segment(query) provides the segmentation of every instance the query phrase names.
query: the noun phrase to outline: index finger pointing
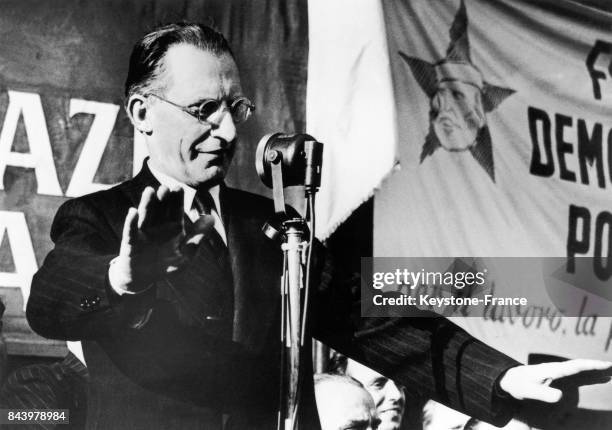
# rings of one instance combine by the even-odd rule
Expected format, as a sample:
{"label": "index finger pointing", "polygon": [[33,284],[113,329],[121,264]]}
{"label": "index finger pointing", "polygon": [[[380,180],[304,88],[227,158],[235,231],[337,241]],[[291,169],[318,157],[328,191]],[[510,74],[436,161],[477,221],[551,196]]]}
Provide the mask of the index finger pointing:
{"label": "index finger pointing", "polygon": [[151,205],[155,191],[151,186],[147,186],[142,193],[138,208],[138,227],[142,228],[143,224],[147,218],[147,213]]}
{"label": "index finger pointing", "polygon": [[160,185],[160,186],[157,191],[157,197],[159,201],[161,201],[165,198],[169,191],[170,191],[168,187],[164,185]]}
{"label": "index finger pointing", "polygon": [[589,371],[599,371],[603,372],[608,371],[612,371],[612,362],[599,360],[583,359],[576,359],[557,363],[545,363],[552,368],[548,374],[552,379],[557,379],[570,376]]}
{"label": "index finger pointing", "polygon": [[182,220],[184,211],[184,192],[182,188],[178,188],[177,190],[171,190],[164,195],[163,198],[162,203],[165,208],[167,216],[172,220]]}
{"label": "index finger pointing", "polygon": [[126,255],[130,254],[131,247],[136,239],[137,235],[138,225],[138,212],[135,208],[131,207],[129,209],[125,219],[124,224],[122,235],[121,247],[120,252],[121,255]]}

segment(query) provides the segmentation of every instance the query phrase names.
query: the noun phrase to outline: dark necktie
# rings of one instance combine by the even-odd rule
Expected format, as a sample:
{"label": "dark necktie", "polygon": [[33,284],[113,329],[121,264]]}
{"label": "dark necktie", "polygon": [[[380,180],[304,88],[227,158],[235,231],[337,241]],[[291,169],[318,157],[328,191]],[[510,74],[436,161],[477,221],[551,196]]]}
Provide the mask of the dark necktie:
{"label": "dark necktie", "polygon": [[[209,291],[216,290],[215,296],[218,307],[218,315],[214,315],[207,317],[210,321],[220,316],[225,322],[231,324],[227,328],[231,331],[231,325],[233,318],[233,285],[230,259],[228,249],[222,238],[213,225],[206,233],[201,245],[209,248],[226,281],[221,284],[225,285],[207,285],[206,287]],[[208,190],[204,189],[199,189],[194,197],[193,206],[201,216],[206,215],[212,215],[215,211],[217,216],[219,216],[214,200]],[[208,254],[200,252],[199,255]]]}
{"label": "dark necktie", "polygon": [[[214,211],[218,217],[220,215],[217,209],[213,198],[208,190],[204,189],[198,189],[194,198],[193,206],[198,212],[200,216],[205,215],[213,215]],[[207,235],[209,241],[214,249],[220,251],[224,248],[226,253],[227,251],[225,243],[217,230],[213,227]]]}
{"label": "dark necktie", "polygon": [[201,214],[211,214],[212,210],[216,210],[216,206],[214,200],[211,195],[209,191],[204,189],[198,189],[195,195],[193,205]]}

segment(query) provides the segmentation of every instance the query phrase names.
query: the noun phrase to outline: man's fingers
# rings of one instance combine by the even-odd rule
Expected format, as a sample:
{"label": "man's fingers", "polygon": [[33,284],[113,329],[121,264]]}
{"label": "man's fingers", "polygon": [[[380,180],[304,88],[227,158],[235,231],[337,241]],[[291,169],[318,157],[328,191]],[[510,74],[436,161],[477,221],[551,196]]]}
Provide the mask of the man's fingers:
{"label": "man's fingers", "polygon": [[214,216],[210,215],[201,215],[193,225],[192,232],[194,234],[206,234],[214,228]]}
{"label": "man's fingers", "polygon": [[499,383],[500,388],[518,400],[531,399],[549,403],[555,403],[560,401],[563,395],[563,390],[575,389],[579,386],[602,382],[612,374],[612,363],[606,361],[583,359],[576,359],[563,362],[552,362],[535,365],[519,366],[511,368],[504,374]]}
{"label": "man's fingers", "polygon": [[182,253],[189,259],[192,258],[195,253],[197,248],[201,241],[214,227],[214,217],[210,215],[202,215],[188,230],[188,231],[181,249]]}
{"label": "man's fingers", "polygon": [[537,400],[548,403],[556,403],[560,401],[563,395],[561,390],[547,386],[543,385],[535,384],[531,384],[525,388],[525,393],[524,397],[527,399]]}
{"label": "man's fingers", "polygon": [[123,228],[121,246],[120,254],[123,255],[129,254],[131,247],[136,239],[138,231],[138,223],[139,219],[138,212],[136,208],[130,207],[125,219]]}
{"label": "man's fingers", "polygon": [[164,196],[163,203],[167,209],[167,213],[168,219],[178,222],[182,223],[184,212],[184,192],[182,188],[176,190],[170,191]]}
{"label": "man's fingers", "polygon": [[539,366],[548,366],[548,370],[544,372],[546,376],[555,379],[562,378],[578,374],[582,372],[589,372],[598,371],[602,372],[602,376],[609,375],[612,370],[612,363],[607,361],[584,359],[575,359],[569,361],[550,363],[546,363]]}
{"label": "man's fingers", "polygon": [[163,225],[165,224],[174,226],[170,229],[175,233],[172,234],[177,234],[182,231],[184,212],[184,191],[180,187],[174,190],[171,190],[164,186],[160,186],[157,193],[158,201],[159,201],[158,210],[156,213],[156,225]]}
{"label": "man's fingers", "polygon": [[162,201],[167,195],[170,191],[165,185],[161,185],[158,189],[156,195],[157,193],[157,199],[160,201]]}
{"label": "man's fingers", "polygon": [[152,187],[148,186],[144,190],[141,196],[141,199],[139,203],[138,210],[138,219],[139,217],[138,227],[142,228],[144,223],[147,219],[147,214],[152,204],[155,195],[155,191]]}

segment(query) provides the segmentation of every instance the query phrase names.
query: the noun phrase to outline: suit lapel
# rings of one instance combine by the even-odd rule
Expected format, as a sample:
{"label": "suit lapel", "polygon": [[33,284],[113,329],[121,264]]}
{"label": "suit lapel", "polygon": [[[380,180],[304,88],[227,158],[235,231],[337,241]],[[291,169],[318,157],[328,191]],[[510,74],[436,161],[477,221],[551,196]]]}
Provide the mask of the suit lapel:
{"label": "suit lapel", "polygon": [[280,299],[280,274],[282,267],[282,254],[279,245],[267,239],[261,230],[266,220],[260,208],[254,210],[241,206],[240,192],[226,188],[222,188],[221,198],[224,221],[227,231],[229,251],[234,283],[234,307],[233,340],[254,351],[260,351],[266,348],[271,329],[278,318]]}

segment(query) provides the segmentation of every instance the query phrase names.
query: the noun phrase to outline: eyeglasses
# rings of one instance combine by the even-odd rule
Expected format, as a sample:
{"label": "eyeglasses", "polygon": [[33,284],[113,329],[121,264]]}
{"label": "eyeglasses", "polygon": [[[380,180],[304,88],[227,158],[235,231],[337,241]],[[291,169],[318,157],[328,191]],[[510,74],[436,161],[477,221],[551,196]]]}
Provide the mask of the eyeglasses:
{"label": "eyeglasses", "polygon": [[245,97],[238,97],[233,100],[229,101],[214,99],[206,99],[198,106],[191,107],[179,105],[153,93],[149,93],[144,96],[153,96],[158,99],[178,108],[195,118],[202,123],[214,126],[220,125],[207,119],[220,110],[228,110],[234,123],[238,124],[246,121],[255,109],[255,105],[250,100]]}

